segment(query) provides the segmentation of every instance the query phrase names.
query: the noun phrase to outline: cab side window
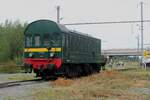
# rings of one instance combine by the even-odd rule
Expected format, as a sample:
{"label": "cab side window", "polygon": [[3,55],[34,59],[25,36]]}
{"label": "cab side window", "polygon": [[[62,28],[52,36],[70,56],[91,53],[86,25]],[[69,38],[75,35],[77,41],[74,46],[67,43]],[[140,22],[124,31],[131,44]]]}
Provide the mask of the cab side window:
{"label": "cab side window", "polygon": [[27,47],[31,47],[32,45],[32,37],[30,36],[26,36],[25,39],[25,46]]}
{"label": "cab side window", "polygon": [[40,35],[35,35],[34,37],[34,41],[35,47],[39,47],[41,42],[40,39]]}
{"label": "cab side window", "polygon": [[44,37],[43,45],[45,46],[49,46],[50,45],[49,42],[49,34],[44,34],[44,35],[43,39]]}

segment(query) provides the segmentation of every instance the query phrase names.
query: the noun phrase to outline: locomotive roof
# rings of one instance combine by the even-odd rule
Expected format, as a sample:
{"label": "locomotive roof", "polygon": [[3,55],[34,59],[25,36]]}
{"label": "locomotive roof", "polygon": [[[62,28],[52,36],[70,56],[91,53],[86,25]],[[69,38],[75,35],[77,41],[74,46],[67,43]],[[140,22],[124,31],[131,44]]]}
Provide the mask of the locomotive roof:
{"label": "locomotive roof", "polygon": [[[38,20],[36,21],[35,21],[29,24],[25,30],[24,34],[36,34],[49,33],[53,33],[62,32],[70,34],[74,34],[75,33],[83,36],[95,38],[91,36],[90,35],[79,32],[72,30],[67,29],[65,26],[66,25],[59,24],[53,21],[49,20]],[[52,28],[49,28],[50,27]]]}
{"label": "locomotive roof", "polygon": [[49,20],[39,20],[35,21],[29,24],[25,30],[24,34],[39,34],[48,33],[61,32],[62,30],[61,29],[63,28],[59,28],[57,24],[57,23],[54,22]]}

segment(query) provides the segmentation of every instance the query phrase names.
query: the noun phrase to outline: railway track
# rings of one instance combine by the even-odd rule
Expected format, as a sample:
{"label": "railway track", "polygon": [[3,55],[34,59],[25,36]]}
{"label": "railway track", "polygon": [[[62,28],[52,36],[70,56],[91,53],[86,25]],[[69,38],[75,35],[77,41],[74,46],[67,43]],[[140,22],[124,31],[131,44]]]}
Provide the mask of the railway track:
{"label": "railway track", "polygon": [[42,79],[34,79],[32,80],[28,80],[16,81],[12,82],[0,83],[0,89],[3,88],[13,87],[18,86],[28,85],[33,84],[44,82]]}

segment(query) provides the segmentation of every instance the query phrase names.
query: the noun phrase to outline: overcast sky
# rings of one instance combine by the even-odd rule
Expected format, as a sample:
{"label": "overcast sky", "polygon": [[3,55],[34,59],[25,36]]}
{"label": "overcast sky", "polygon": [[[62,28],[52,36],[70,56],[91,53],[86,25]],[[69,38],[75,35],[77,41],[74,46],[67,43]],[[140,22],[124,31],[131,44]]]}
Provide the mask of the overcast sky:
{"label": "overcast sky", "polygon": [[[56,6],[59,5],[61,6],[60,13],[61,11],[61,16],[62,18],[61,23],[72,23],[93,22],[114,21],[138,20],[140,20],[140,4],[141,0],[0,0],[0,23],[3,23],[7,19],[14,21],[18,19],[22,22],[30,22],[41,19],[47,19],[51,20],[56,21]],[[102,49],[121,48],[137,48],[137,41],[135,37],[139,34],[140,36],[140,32],[138,23],[133,23],[135,24],[120,24],[94,25],[72,26],[66,26],[70,29],[72,29],[85,33],[87,33],[95,37],[103,39],[102,40]],[[144,23],[144,43],[146,44],[150,43],[150,23]],[[144,19],[149,19],[150,21],[150,0],[142,0],[144,3]]]}

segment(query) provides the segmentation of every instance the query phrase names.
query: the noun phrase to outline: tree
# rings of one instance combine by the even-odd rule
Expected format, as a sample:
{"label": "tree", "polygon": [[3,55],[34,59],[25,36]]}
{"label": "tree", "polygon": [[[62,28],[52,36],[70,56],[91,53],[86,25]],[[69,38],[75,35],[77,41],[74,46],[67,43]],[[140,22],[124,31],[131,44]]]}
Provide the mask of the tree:
{"label": "tree", "polygon": [[24,41],[23,33],[25,29],[25,28],[27,25],[27,23],[21,24],[18,20],[12,23],[11,21],[6,20],[4,25],[0,25],[0,61],[14,60],[15,58],[23,55],[23,39]]}

